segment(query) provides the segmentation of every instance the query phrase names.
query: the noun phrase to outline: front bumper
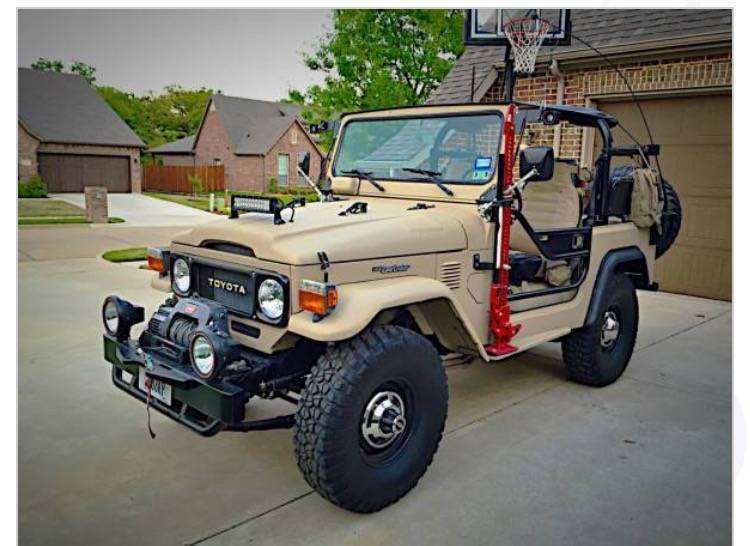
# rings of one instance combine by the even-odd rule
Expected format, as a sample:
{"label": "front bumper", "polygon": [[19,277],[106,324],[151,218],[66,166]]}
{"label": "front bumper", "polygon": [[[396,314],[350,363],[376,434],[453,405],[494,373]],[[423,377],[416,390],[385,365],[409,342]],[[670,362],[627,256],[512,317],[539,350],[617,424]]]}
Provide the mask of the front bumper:
{"label": "front bumper", "polygon": [[[176,362],[156,350],[144,349],[134,340],[120,341],[106,333],[103,336],[105,360],[112,364],[112,379],[115,386],[135,398],[145,403],[148,395],[138,387],[138,377],[142,369],[146,376],[168,384],[172,387],[172,403],[168,405],[152,397],[150,404],[156,410],[201,435],[210,436],[225,428],[232,428],[241,425],[245,418],[245,406],[249,398],[244,390],[237,386],[223,381],[204,381],[192,373],[190,366]],[[128,381],[123,377],[123,371],[128,372],[132,378]]]}

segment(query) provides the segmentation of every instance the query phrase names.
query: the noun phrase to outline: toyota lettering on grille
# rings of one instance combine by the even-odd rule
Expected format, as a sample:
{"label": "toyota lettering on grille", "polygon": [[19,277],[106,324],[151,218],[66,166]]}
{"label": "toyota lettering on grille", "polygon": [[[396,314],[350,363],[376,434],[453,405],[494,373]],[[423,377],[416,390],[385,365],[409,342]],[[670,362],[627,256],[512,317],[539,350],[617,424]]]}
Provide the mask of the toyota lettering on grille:
{"label": "toyota lettering on grille", "polygon": [[242,284],[229,281],[225,281],[220,279],[208,278],[207,280],[209,285],[215,288],[218,288],[231,293],[235,293],[243,295],[247,293],[246,288]]}

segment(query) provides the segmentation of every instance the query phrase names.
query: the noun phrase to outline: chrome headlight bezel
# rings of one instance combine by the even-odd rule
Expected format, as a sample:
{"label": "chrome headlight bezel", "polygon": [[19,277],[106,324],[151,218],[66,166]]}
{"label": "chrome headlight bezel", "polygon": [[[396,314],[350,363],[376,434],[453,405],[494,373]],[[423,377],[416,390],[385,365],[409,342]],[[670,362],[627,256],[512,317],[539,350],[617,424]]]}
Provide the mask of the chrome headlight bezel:
{"label": "chrome headlight bezel", "polygon": [[[181,296],[189,296],[192,286],[192,276],[191,272],[192,266],[191,262],[188,258],[180,256],[172,257],[170,265],[171,285],[174,292]],[[186,288],[180,287],[180,280],[185,278],[184,276],[178,279],[175,272],[178,267],[182,268],[183,263],[187,273],[187,284]]]}
{"label": "chrome headlight bezel", "polygon": [[256,295],[257,315],[266,321],[275,324],[281,322],[284,318],[288,309],[288,291],[285,285],[278,277],[267,276],[258,279]]}

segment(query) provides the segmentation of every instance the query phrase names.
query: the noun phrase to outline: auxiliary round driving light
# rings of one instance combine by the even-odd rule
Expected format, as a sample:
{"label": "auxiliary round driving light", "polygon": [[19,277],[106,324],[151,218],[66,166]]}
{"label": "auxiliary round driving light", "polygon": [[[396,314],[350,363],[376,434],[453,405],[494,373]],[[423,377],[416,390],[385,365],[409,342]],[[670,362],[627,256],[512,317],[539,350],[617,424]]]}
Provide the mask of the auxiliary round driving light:
{"label": "auxiliary round driving light", "polygon": [[104,325],[107,332],[111,335],[116,336],[119,323],[119,315],[116,303],[113,298],[107,298],[104,303],[102,312]]}
{"label": "auxiliary round driving light", "polygon": [[105,329],[109,335],[116,337],[119,341],[126,341],[129,337],[132,326],[144,321],[144,307],[136,306],[116,296],[108,296],[104,301],[102,308],[102,318]]}
{"label": "auxiliary round driving light", "polygon": [[193,370],[198,377],[205,380],[214,380],[220,375],[227,365],[241,358],[241,352],[240,345],[229,337],[227,333],[202,328],[194,331],[191,335],[188,346],[188,350]]}
{"label": "auxiliary round driving light", "polygon": [[201,377],[205,379],[209,379],[214,377],[217,370],[217,360],[214,348],[210,340],[204,335],[199,333],[194,335],[190,343],[190,358],[195,372]]}

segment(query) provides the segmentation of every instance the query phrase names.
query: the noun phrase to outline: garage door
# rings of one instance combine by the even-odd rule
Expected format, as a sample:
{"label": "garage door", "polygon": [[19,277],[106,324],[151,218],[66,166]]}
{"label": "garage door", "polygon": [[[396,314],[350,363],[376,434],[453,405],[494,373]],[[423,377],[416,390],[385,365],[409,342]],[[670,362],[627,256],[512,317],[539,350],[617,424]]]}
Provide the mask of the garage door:
{"label": "garage door", "polygon": [[[730,301],[732,292],[731,243],[731,160],[731,97],[723,95],[640,100],[656,142],[662,145],[660,161],[664,177],[676,188],[683,207],[683,224],[675,246],[657,261],[657,276],[662,290]],[[617,102],[599,102],[598,107],[616,116],[622,125],[646,143],[646,132],[636,106],[630,101]],[[616,143],[627,142],[621,130],[616,130]]]}
{"label": "garage door", "polygon": [[110,192],[130,192],[129,157],[46,154],[39,154],[39,172],[47,186],[49,192],[83,192],[85,186],[106,186]]}

